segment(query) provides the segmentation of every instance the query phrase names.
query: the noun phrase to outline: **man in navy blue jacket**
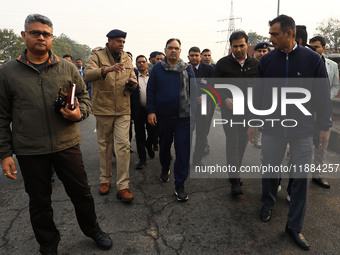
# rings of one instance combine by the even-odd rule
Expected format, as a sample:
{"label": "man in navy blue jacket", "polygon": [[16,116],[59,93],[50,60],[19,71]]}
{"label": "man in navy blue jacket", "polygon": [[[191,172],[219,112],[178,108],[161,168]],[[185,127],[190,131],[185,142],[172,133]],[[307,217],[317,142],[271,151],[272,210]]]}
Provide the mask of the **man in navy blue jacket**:
{"label": "man in navy blue jacket", "polygon": [[179,39],[172,38],[167,41],[165,51],[166,56],[162,62],[156,64],[153,68],[147,86],[147,100],[148,122],[153,126],[158,125],[159,139],[160,149],[159,154],[162,171],[160,178],[163,183],[169,181],[170,165],[170,150],[172,142],[174,141],[176,159],[174,164],[175,192],[178,201],[186,201],[188,197],[184,189],[184,183],[188,175],[189,170],[190,148],[190,139],[191,133],[190,122],[195,102],[191,98],[196,99],[196,94],[195,85],[191,82],[194,77],[194,73],[192,67],[179,58],[181,50],[181,43]]}
{"label": "man in navy blue jacket", "polygon": [[[215,108],[215,103],[210,99],[207,104],[207,114],[202,116],[200,107],[196,107],[196,116],[195,114],[196,126],[195,124],[196,131],[195,148],[193,156],[193,165],[203,165],[202,160],[203,156],[209,153],[208,139],[207,139],[210,128],[211,123]],[[214,67],[205,63],[201,62],[201,58],[200,49],[197,47],[191,47],[189,50],[189,56],[188,54],[189,63],[191,64],[195,74],[197,86],[199,83],[199,87],[206,88],[209,79],[212,78]]]}
{"label": "man in navy blue jacket", "polygon": [[[260,59],[257,77],[262,78],[276,78],[274,79],[257,79],[254,85],[253,98],[254,109],[261,110],[271,109],[275,102],[279,105],[264,116],[251,116],[263,120],[262,131],[262,152],[263,156],[262,167],[263,172],[262,179],[262,207],[260,217],[265,222],[270,220],[279,182],[279,173],[264,173],[265,168],[280,167],[284,156],[287,144],[290,145],[291,156],[290,177],[292,182],[290,192],[290,205],[285,230],[301,248],[306,249],[311,248],[301,232],[306,208],[307,186],[307,176],[312,157],[313,135],[316,130],[320,130],[320,141],[319,148],[324,148],[328,142],[328,131],[332,124],[330,118],[332,113],[329,84],[324,63],[318,54],[299,45],[295,40],[295,22],[290,16],[281,15],[269,22],[270,28],[270,40],[275,49]],[[248,134],[250,141],[254,142],[254,127],[249,127]],[[281,97],[277,101],[273,95],[273,88],[277,88]],[[276,121],[265,121],[265,119],[278,120]]]}

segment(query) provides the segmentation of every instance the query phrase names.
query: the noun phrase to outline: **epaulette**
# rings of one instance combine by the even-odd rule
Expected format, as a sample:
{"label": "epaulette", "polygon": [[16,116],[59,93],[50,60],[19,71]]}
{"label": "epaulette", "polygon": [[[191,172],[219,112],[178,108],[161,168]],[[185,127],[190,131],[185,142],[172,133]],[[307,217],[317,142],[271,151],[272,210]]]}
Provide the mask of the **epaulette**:
{"label": "epaulette", "polygon": [[104,50],[105,49],[101,47],[97,47],[91,50],[94,51]]}

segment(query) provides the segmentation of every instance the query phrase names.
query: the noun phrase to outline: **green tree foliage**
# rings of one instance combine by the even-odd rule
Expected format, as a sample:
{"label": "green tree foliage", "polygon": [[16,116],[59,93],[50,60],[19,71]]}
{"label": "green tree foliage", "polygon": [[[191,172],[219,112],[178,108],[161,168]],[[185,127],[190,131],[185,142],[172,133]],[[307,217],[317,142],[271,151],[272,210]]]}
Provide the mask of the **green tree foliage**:
{"label": "green tree foliage", "polygon": [[[61,57],[66,54],[71,54],[74,59],[81,58],[84,63],[87,59],[91,51],[90,47],[86,45],[81,45],[74,41],[64,34],[59,35],[61,36],[57,36],[53,39],[52,48],[55,54]],[[22,52],[25,48],[25,45],[21,37],[15,34],[12,29],[0,29],[0,60],[4,60],[7,61],[18,57]]]}
{"label": "green tree foliage", "polygon": [[21,53],[25,47],[24,43],[21,37],[15,34],[12,29],[0,29],[0,60],[4,60],[7,61],[12,59],[13,58],[17,58]]}
{"label": "green tree foliage", "polygon": [[91,51],[90,47],[86,45],[81,45],[74,41],[70,39],[67,35],[63,34],[59,36],[54,38],[52,46],[52,50],[53,50],[55,54],[61,57],[66,54],[69,54],[73,56],[74,61],[78,58],[82,59],[84,63],[86,61]]}
{"label": "green tree foliage", "polygon": [[338,18],[329,18],[329,19],[322,21],[321,24],[317,28],[318,32],[319,32],[327,39],[328,47],[336,50],[340,49],[340,19]]}
{"label": "green tree foliage", "polygon": [[268,41],[269,39],[266,37],[259,35],[255,32],[249,32],[248,35],[248,44],[251,45],[255,45],[260,42],[264,41]]}

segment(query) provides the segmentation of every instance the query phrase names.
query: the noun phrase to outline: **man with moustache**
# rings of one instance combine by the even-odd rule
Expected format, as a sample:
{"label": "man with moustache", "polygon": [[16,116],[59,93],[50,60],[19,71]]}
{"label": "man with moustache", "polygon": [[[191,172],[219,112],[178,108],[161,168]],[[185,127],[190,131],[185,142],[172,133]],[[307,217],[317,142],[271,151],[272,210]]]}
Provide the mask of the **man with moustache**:
{"label": "man with moustache", "polygon": [[[232,33],[229,39],[231,50],[231,54],[219,60],[216,64],[214,74],[214,78],[232,78],[236,86],[240,88],[247,99],[247,88],[252,85],[250,82],[249,78],[254,78],[256,75],[258,65],[258,61],[247,54],[248,46],[248,36],[244,31],[240,30]],[[228,173],[231,184],[231,195],[236,196],[243,194],[241,187],[240,171],[239,171],[248,140],[247,137],[247,127],[242,125],[233,125],[227,124],[223,126],[226,137],[226,154],[227,164],[237,169],[237,171]],[[245,107],[245,115],[233,115],[233,94],[228,90],[223,88],[220,92],[222,102],[221,111],[222,119],[228,120],[228,123],[235,122],[243,122],[249,112],[248,108]]]}
{"label": "man with moustache", "polygon": [[[196,123],[195,127],[196,131],[195,148],[193,156],[193,165],[203,165],[202,160],[204,155],[209,153],[209,147],[207,138],[209,133],[212,117],[215,109],[215,105],[213,101],[209,99],[207,106],[207,115],[201,115],[201,108],[199,107],[196,108],[196,112],[195,119]],[[213,66],[201,62],[201,58],[200,49],[197,47],[190,47],[189,52],[188,59],[190,64],[191,64],[195,74],[196,82],[198,85],[203,87],[208,83],[207,79],[211,78],[214,70]],[[201,97],[198,97],[198,105],[201,101]]]}
{"label": "man with moustache", "polygon": [[118,191],[116,195],[118,199],[124,202],[129,202],[133,201],[134,197],[129,188],[130,178],[129,172],[130,154],[129,128],[130,126],[130,96],[133,90],[137,87],[137,83],[131,58],[127,53],[123,51],[127,33],[117,29],[113,29],[107,34],[108,42],[104,48],[100,47],[93,49],[86,63],[84,74],[85,81],[92,83],[92,93],[93,113],[96,118],[96,126],[100,157],[100,185],[99,194],[104,195],[109,194],[111,185],[112,171],[112,156],[114,150],[116,157],[117,175],[116,182]]}
{"label": "man with moustache", "polygon": [[[286,105],[286,111],[283,115],[280,105],[271,114],[267,114],[264,118],[277,120],[288,119],[294,119],[298,123],[293,127],[288,127],[281,125],[272,125],[266,122],[262,127],[262,167],[280,167],[288,144],[291,152],[290,163],[293,169],[290,173],[290,205],[285,230],[300,247],[306,250],[311,248],[301,232],[305,213],[308,187],[307,182],[308,166],[311,162],[312,156],[313,134],[318,129],[320,134],[319,149],[325,148],[328,142],[328,131],[332,124],[330,119],[332,112],[329,83],[324,62],[317,53],[299,45],[295,40],[296,33],[295,22],[290,16],[281,15],[269,22],[270,41],[276,49],[261,57],[257,77],[267,79],[259,79],[254,83],[253,96],[253,104],[255,109],[266,110],[271,108],[273,88],[278,89],[279,93],[288,88],[303,88],[310,92],[310,99],[302,105],[311,114],[306,114],[298,109],[293,105]],[[271,219],[281,173],[272,172],[262,173],[262,205],[260,217],[265,223]],[[254,142],[255,127],[249,127],[248,131],[249,141]],[[297,97],[301,97],[300,93],[289,93]],[[264,116],[252,116],[257,119]]]}
{"label": "man with moustache", "polygon": [[[165,52],[166,56],[162,61],[154,66],[151,72],[147,87],[147,99],[148,121],[152,126],[158,126],[160,150],[159,155],[162,169],[160,179],[163,183],[169,181],[170,165],[170,150],[172,142],[174,141],[176,159],[174,164],[175,192],[178,201],[188,201],[188,196],[184,188],[184,183],[188,175],[189,170],[190,150],[190,137],[191,133],[190,126],[191,117],[194,109],[196,98],[196,89],[195,84],[192,84],[194,73],[191,66],[180,59],[181,43],[179,39],[171,38],[166,43]],[[194,98],[193,103],[190,99]]]}

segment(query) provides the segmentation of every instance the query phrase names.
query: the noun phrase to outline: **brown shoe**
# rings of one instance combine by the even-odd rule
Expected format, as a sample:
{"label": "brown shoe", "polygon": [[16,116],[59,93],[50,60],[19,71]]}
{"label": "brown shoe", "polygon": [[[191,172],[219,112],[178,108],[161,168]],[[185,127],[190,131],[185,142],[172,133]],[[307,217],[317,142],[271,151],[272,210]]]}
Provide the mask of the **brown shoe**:
{"label": "brown shoe", "polygon": [[105,195],[109,194],[110,189],[111,185],[110,183],[101,183],[100,186],[99,191],[100,195]]}
{"label": "brown shoe", "polygon": [[131,194],[129,189],[122,189],[124,190],[119,190],[117,193],[117,199],[118,199],[124,202],[130,202],[134,200],[134,198],[133,194]]}

